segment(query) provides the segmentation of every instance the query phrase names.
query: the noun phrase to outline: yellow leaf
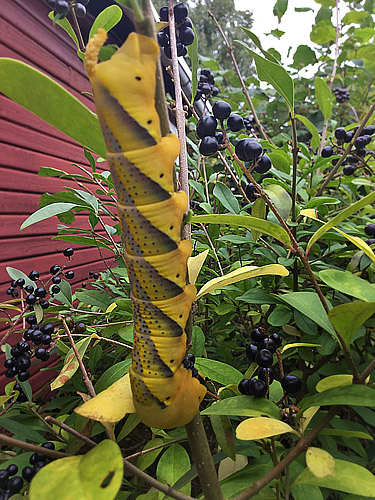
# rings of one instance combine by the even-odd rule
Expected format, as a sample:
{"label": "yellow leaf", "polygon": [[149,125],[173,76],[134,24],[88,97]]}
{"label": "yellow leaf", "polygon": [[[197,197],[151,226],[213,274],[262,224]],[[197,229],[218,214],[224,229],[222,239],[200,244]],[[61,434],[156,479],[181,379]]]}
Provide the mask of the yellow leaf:
{"label": "yellow leaf", "polygon": [[117,309],[117,304],[118,303],[114,302],[108,306],[105,312],[106,314],[112,312],[116,307]]}
{"label": "yellow leaf", "polygon": [[336,375],[333,375],[325,378],[319,381],[316,386],[316,392],[322,392],[331,388],[347,385],[351,385],[353,381],[353,376],[349,374],[340,374]]}
{"label": "yellow leaf", "polygon": [[[52,391],[58,388],[63,386],[67,382],[68,382],[78,369],[79,365],[78,361],[72,348],[70,349],[66,356],[64,361],[64,365],[61,371],[54,381],[50,385]],[[77,351],[82,359],[91,341],[91,336],[85,338],[76,343]]]}
{"label": "yellow leaf", "polygon": [[103,423],[112,423],[120,421],[128,413],[135,413],[135,409],[134,407],[129,374],[127,374],[117,381],[108,388],[76,409],[74,410],[80,415]]}
{"label": "yellow leaf", "polygon": [[289,272],[284,266],[277,264],[273,264],[260,267],[254,266],[246,266],[233,271],[226,275],[208,281],[200,290],[197,296],[197,299],[210,292],[228,285],[247,279],[259,276],[268,275],[288,276]]}
{"label": "yellow leaf", "polygon": [[194,284],[195,284],[197,278],[205,260],[209,252],[209,249],[206,249],[205,251],[193,257],[189,257],[187,265],[188,269],[189,281],[189,283]]}
{"label": "yellow leaf", "polygon": [[325,450],[313,447],[310,447],[306,453],[306,462],[307,466],[313,475],[320,478],[330,475],[333,473],[335,466],[335,461],[333,457]]}
{"label": "yellow leaf", "polygon": [[289,433],[299,434],[294,429],[284,422],[274,419],[266,417],[256,417],[247,419],[239,424],[236,430],[236,435],[239,440],[256,440],[291,432]]}
{"label": "yellow leaf", "polygon": [[12,398],[12,396],[10,395],[2,395],[4,396],[0,396],[0,406],[4,405],[8,400]]}
{"label": "yellow leaf", "polygon": [[319,220],[317,217],[317,211],[314,209],[303,209],[305,210],[301,210],[300,215],[314,219]]}
{"label": "yellow leaf", "polygon": [[163,29],[169,25],[169,22],[161,21],[157,21],[159,22],[155,22],[155,30],[157,33],[161,31]]}
{"label": "yellow leaf", "polygon": [[303,434],[311,420],[318,410],[319,410],[320,406],[315,406],[317,407],[311,407],[305,410],[301,416],[298,422],[298,426],[301,433]]}
{"label": "yellow leaf", "polygon": [[287,350],[292,348],[303,347],[323,347],[322,345],[318,344],[307,343],[303,343],[299,342],[301,343],[296,343],[288,344],[283,347],[281,351],[281,353],[283,353]]}

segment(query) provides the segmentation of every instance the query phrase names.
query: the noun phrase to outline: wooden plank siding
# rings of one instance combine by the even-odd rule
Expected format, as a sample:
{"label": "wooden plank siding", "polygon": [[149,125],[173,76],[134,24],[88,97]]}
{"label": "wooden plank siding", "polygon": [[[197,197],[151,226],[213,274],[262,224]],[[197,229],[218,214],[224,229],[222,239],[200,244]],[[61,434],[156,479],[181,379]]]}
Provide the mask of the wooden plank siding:
{"label": "wooden plank siding", "polygon": [[[10,280],[5,268],[10,265],[27,273],[36,268],[40,272],[42,280],[49,279],[49,267],[54,264],[64,264],[67,260],[61,253],[64,248],[71,246],[76,249],[69,268],[76,273],[71,285],[76,286],[87,280],[89,271],[97,272],[106,269],[97,248],[85,247],[50,239],[57,234],[58,219],[54,217],[30,227],[21,232],[19,228],[23,221],[37,209],[41,194],[59,192],[64,187],[79,187],[74,181],[55,178],[39,177],[38,172],[42,166],[49,166],[71,173],[80,172],[72,164],[77,163],[89,169],[89,164],[83,153],[82,147],[71,139],[0,94],[0,286],[0,302],[10,298],[5,294]],[[77,56],[75,45],[62,29],[53,25],[47,16],[50,9],[44,0],[0,0],[0,57],[8,57],[22,61],[41,71],[62,85],[94,112],[95,107],[91,97],[81,94],[91,90],[82,62]],[[57,361],[56,355],[47,363],[33,363],[30,382],[35,393],[56,373],[50,370],[39,372],[40,368],[52,367]],[[74,227],[88,228],[87,213],[82,212],[76,216]],[[9,379],[5,378],[3,365],[4,359],[3,353],[0,357],[0,395]],[[114,264],[113,253],[100,249],[110,266]],[[11,336],[9,341],[11,345],[20,340],[20,334]],[[95,193],[96,186],[87,182],[84,186]],[[4,324],[0,322],[0,338],[4,333]],[[110,217],[104,217],[104,222],[114,225]],[[98,234],[103,234],[103,230],[99,227]]]}

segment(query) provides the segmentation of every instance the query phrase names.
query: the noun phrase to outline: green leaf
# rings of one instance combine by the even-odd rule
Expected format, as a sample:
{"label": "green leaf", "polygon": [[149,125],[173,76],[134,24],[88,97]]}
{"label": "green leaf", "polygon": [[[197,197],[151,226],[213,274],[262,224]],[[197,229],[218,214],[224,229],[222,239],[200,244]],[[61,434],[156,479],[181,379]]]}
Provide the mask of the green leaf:
{"label": "green leaf", "polygon": [[74,42],[77,48],[78,50],[79,48],[79,44],[77,36],[75,32],[70,23],[66,17],[62,19],[56,20],[54,18],[55,16],[53,11],[51,11],[48,15],[49,18],[56,24],[66,31],[66,32],[71,38]]}
{"label": "green leaf", "polygon": [[308,484],[323,487],[329,490],[334,490],[365,496],[373,497],[375,489],[375,476],[369,471],[363,467],[351,462],[337,459],[335,459],[335,465],[333,473],[324,477],[315,477],[307,467],[297,478],[293,483],[292,487],[298,484]]}
{"label": "green leaf", "polygon": [[242,381],[242,373],[235,368],[230,365],[214,360],[206,358],[196,358],[195,367],[201,372],[203,376],[208,377],[213,380],[223,385],[238,384],[241,379]]}
{"label": "green leaf", "polygon": [[121,485],[123,474],[123,460],[119,446],[111,440],[103,440],[85,455],[67,457],[51,462],[41,469],[33,478],[30,487],[30,500],[66,500],[72,498],[76,500],[114,500]]}
{"label": "green leaf", "polygon": [[39,209],[30,216],[24,221],[20,227],[20,231],[36,223],[44,220],[53,216],[61,214],[69,211],[77,206],[76,204],[68,203],[53,203],[43,207]]}
{"label": "green leaf", "polygon": [[368,302],[375,302],[375,287],[373,286],[367,281],[347,271],[343,271],[334,269],[327,269],[319,272],[319,278],[330,287],[340,292],[365,301]]}
{"label": "green leaf", "polygon": [[367,386],[355,384],[352,385],[340,386],[329,389],[309,397],[304,398],[300,404],[301,411],[313,406],[330,406],[337,405],[360,406],[375,407],[375,390]]}
{"label": "green leaf", "polygon": [[265,234],[272,236],[289,247],[291,245],[289,236],[285,229],[274,223],[254,217],[234,214],[214,214],[210,215],[194,215],[190,218],[190,222],[198,224],[202,223],[215,224],[226,224],[232,226],[237,226],[256,230]]}
{"label": "green leaf", "polygon": [[274,167],[278,170],[289,175],[291,167],[292,163],[292,160],[289,154],[283,151],[274,151],[276,152],[272,152],[268,153],[268,157],[269,156]]}
{"label": "green leaf", "polygon": [[[265,202],[262,198],[258,198],[253,204],[251,209],[251,213],[253,217],[264,220],[266,216],[266,206]],[[262,234],[262,233],[259,232],[254,230],[251,230],[252,236],[254,241],[257,241]]]}
{"label": "green leaf", "polygon": [[67,173],[61,170],[51,167],[41,167],[38,173],[39,176],[44,177],[59,177],[65,175],[67,175]]}
{"label": "green leaf", "polygon": [[22,62],[6,58],[0,58],[0,91],[13,100],[76,141],[101,156],[106,158],[106,148],[97,116],[60,85],[44,74]]}
{"label": "green leaf", "polygon": [[95,385],[95,392],[99,393],[111,386],[113,384],[125,375],[129,370],[131,363],[131,359],[127,359],[111,366],[102,374],[98,380]]}
{"label": "green leaf", "polygon": [[318,296],[315,292],[292,292],[287,294],[277,296],[282,300],[312,320],[336,338],[336,335],[334,329],[329,321],[328,316]]}
{"label": "green leaf", "polygon": [[232,460],[235,460],[236,455],[235,452],[235,445],[233,432],[230,421],[229,417],[221,415],[211,415],[210,419],[212,427],[216,437],[218,445]]}
{"label": "green leaf", "polygon": [[284,68],[278,64],[270,61],[260,56],[253,51],[243,42],[236,40],[235,42],[246,49],[253,57],[255,62],[259,79],[268,83],[283,97],[287,104],[290,112],[293,112],[294,104],[294,84],[292,79]]}
{"label": "green leaf", "polygon": [[36,443],[40,443],[45,441],[43,435],[38,432],[28,425],[23,424],[12,418],[4,417],[0,417],[0,426],[13,434],[15,438],[25,441],[31,441]]}
{"label": "green leaf", "polygon": [[191,352],[197,357],[202,355],[204,351],[205,343],[205,337],[204,333],[200,327],[196,325],[194,325],[192,331],[192,337],[191,341],[192,347],[190,351]]}
{"label": "green leaf", "polygon": [[313,26],[310,35],[310,40],[314,43],[321,45],[329,43],[335,42],[336,36],[336,31],[334,27],[330,21],[322,21],[317,24]]}
{"label": "green leaf", "polygon": [[[191,467],[188,453],[180,444],[172,444],[163,454],[159,461],[157,468],[157,479],[164,484],[174,485]],[[191,484],[189,483],[178,490],[181,491],[180,492],[190,496]]]}
{"label": "green leaf", "polygon": [[270,264],[262,267],[252,266],[247,266],[234,270],[226,275],[215,278],[205,283],[198,293],[196,299],[198,299],[204,295],[213,291],[234,283],[247,279],[260,276],[269,275],[288,276],[289,273],[285,267],[278,264]]}
{"label": "green leaf", "polygon": [[277,305],[268,318],[268,323],[274,326],[282,326],[288,323],[291,318],[293,313],[292,313],[291,309],[287,307],[284,305]]}
{"label": "green leaf", "polygon": [[241,296],[236,297],[236,300],[241,301],[252,304],[279,304],[282,302],[278,298],[267,294],[264,290],[260,289],[250,289]]}
{"label": "green leaf", "polygon": [[307,245],[307,254],[315,242],[319,240],[327,231],[331,229],[350,216],[363,208],[367,205],[371,203],[375,200],[375,192],[373,192],[358,201],[350,205],[345,209],[340,212],[339,214],[319,228],[310,239]]}
{"label": "green leaf", "polygon": [[352,339],[357,330],[375,313],[375,302],[353,302],[339,305],[331,309],[328,316],[335,329],[341,336],[344,340],[347,346],[349,346]]}
{"label": "green leaf", "polygon": [[309,46],[305,45],[299,45],[293,57],[293,66],[299,69],[302,68],[311,64],[315,64],[316,62],[316,57],[315,53]]}
{"label": "green leaf", "polygon": [[112,301],[106,294],[98,290],[87,290],[85,291],[76,292],[75,297],[81,302],[87,305],[94,306],[98,307],[105,311]]}
{"label": "green leaf", "polygon": [[95,238],[87,236],[65,235],[59,235],[52,238],[54,240],[67,241],[65,242],[76,243],[82,245],[88,245],[88,246],[105,248],[109,250],[114,251],[114,249],[101,240],[98,236]]}
{"label": "green leaf", "polygon": [[274,16],[276,16],[278,17],[278,21],[280,24],[281,19],[287,10],[288,6],[288,0],[277,0],[274,6],[273,11]]}
{"label": "green leaf", "polygon": [[[160,448],[159,449],[152,451],[138,457],[136,464],[138,468],[144,471],[150,466],[152,465],[159,455],[164,449]],[[159,438],[153,438],[143,447],[143,451],[163,444],[163,439]]]}
{"label": "green leaf", "polygon": [[26,274],[19,270],[15,268],[9,266],[5,268],[7,272],[8,273],[12,280],[16,280],[22,277],[25,281],[25,285],[31,285],[34,289],[35,285],[35,282],[29,279],[29,278]]}
{"label": "green leaf", "polygon": [[[65,280],[63,280],[59,283],[60,291],[58,294],[54,294],[54,298],[58,301],[66,305],[71,306],[72,306],[72,293],[70,284]],[[52,288],[52,284],[50,288]]]}
{"label": "green leaf", "polygon": [[267,185],[263,190],[273,203],[278,210],[280,214],[283,219],[287,219],[291,210],[292,202],[291,198],[287,192],[284,188],[276,184]]}
{"label": "green leaf", "polygon": [[316,77],[314,81],[315,91],[315,97],[318,104],[319,108],[323,115],[325,120],[328,120],[331,114],[332,110],[332,94],[330,89],[325,81],[321,77]]}
{"label": "green leaf", "polygon": [[91,39],[98,31],[102,27],[107,33],[115,26],[120,22],[123,13],[121,8],[116,5],[111,5],[102,11],[101,11],[93,23],[89,33],[89,39]]}
{"label": "green leaf", "polygon": [[240,208],[239,204],[237,200],[228,186],[223,183],[218,181],[215,185],[213,192],[214,195],[228,211],[237,214],[240,212]]}
{"label": "green leaf", "polygon": [[249,37],[256,46],[263,54],[267,59],[277,64],[279,64],[279,62],[276,58],[271,52],[264,50],[258,37],[252,32],[247,28],[243,26],[241,26],[241,28]]}
{"label": "green leaf", "polygon": [[198,86],[198,82],[197,73],[199,65],[198,48],[198,36],[193,25],[193,30],[195,35],[193,43],[187,47],[189,57],[191,62],[191,66],[192,76],[191,78],[192,82],[192,95],[191,104],[193,104],[196,93]]}
{"label": "green leaf", "polygon": [[320,144],[320,139],[318,131],[316,127],[307,117],[298,114],[297,113],[296,118],[302,122],[311,134],[312,136],[311,140],[311,144],[312,148],[316,149],[319,148]]}
{"label": "green leaf", "polygon": [[252,396],[248,396],[240,395],[242,396],[231,397],[214,403],[209,407],[202,411],[202,415],[216,415],[239,416],[244,416],[249,417],[266,415],[273,418],[280,418],[280,411],[277,406],[268,399],[258,398]]}

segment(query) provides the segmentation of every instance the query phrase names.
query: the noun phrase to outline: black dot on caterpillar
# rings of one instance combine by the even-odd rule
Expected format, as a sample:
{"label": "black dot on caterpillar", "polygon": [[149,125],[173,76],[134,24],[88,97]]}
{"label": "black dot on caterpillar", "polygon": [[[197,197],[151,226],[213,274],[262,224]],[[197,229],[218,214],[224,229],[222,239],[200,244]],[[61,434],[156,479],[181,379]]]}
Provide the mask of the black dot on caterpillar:
{"label": "black dot on caterpillar", "polygon": [[143,79],[139,76],[135,76],[135,79],[139,81],[140,81]]}

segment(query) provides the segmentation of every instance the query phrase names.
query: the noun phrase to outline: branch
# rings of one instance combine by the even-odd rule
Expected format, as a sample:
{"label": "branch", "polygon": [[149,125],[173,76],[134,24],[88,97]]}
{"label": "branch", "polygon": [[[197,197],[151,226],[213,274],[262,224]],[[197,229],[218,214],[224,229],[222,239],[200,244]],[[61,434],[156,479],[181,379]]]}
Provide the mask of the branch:
{"label": "branch", "polygon": [[95,397],[96,395],[94,388],[84,365],[81,357],[78,351],[75,343],[71,333],[67,324],[64,317],[61,317],[62,322],[66,333],[68,337],[77,360],[81,370],[83,377],[83,381],[85,384],[91,397]]}
{"label": "branch", "polygon": [[0,433],[0,442],[1,442],[10,446],[20,448],[24,450],[42,454],[52,458],[63,458],[71,456],[65,453],[41,447],[34,444],[24,442],[20,440],[12,438],[4,434]]}
{"label": "branch", "polygon": [[220,33],[224,41],[228,53],[232,60],[235,71],[240,81],[242,91],[248,103],[252,113],[255,121],[264,139],[270,141],[260,122],[257,114],[241,74],[236,60],[234,55],[233,48],[229,43],[227,38],[225,34],[213,13],[209,10],[208,14],[212,19]]}

